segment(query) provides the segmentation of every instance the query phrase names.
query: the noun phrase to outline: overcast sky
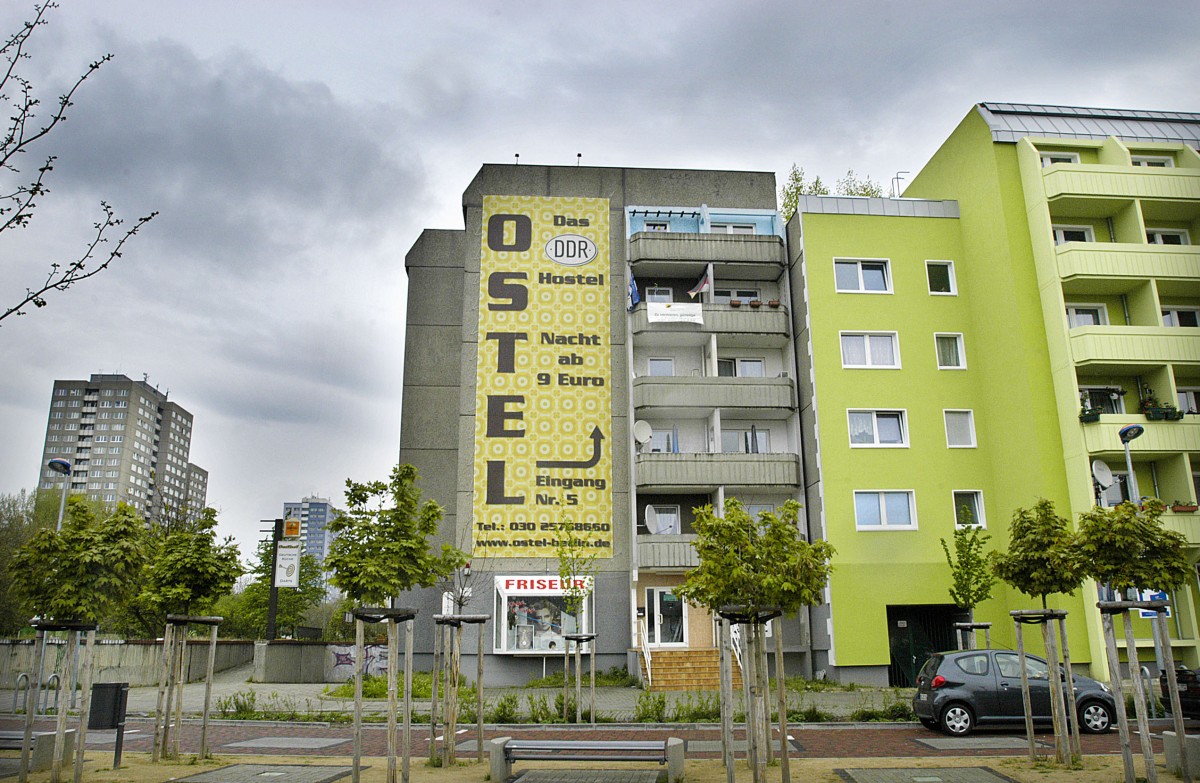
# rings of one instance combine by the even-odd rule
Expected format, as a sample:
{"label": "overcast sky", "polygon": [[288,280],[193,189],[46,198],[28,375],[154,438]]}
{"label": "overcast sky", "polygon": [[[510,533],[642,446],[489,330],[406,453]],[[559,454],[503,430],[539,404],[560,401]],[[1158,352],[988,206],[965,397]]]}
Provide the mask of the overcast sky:
{"label": "overcast sky", "polygon": [[[0,310],[41,279],[49,261],[78,251],[104,198],[125,218],[161,212],[110,270],[25,317],[0,325],[0,493],[35,487],[52,383],[105,371],[147,378],[195,416],[191,460],[211,471],[208,500],[247,553],[262,519],[280,515],[283,502],[315,493],[341,502],[344,480],[385,478],[398,453],[406,291],[403,257],[423,227],[462,228],[461,193],[484,162],[573,165],[579,152],[588,165],[787,171],[793,161],[830,182],[852,167],[887,186],[897,170],[915,173],[977,101],[1000,101],[1200,111],[1200,7],[1192,0],[1139,5],[1126,2],[644,2],[258,2],[155,0],[62,1],[32,42],[26,70],[48,103],[92,60],[109,51],[117,56],[80,90],[68,122],[21,164],[30,172],[47,153],[59,156],[34,224],[19,235],[0,234]],[[0,4],[0,30],[7,38],[32,12],[32,0]]]}

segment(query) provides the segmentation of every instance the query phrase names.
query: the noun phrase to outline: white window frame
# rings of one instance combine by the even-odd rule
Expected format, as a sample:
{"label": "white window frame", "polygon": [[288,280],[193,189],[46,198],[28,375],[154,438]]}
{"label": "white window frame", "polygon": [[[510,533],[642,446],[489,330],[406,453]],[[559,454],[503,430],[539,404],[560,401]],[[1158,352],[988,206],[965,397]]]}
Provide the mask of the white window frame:
{"label": "white window frame", "polygon": [[[665,286],[653,285],[648,285],[645,289],[646,293],[644,298],[647,303],[655,302],[662,303],[669,303],[673,302],[673,288]],[[666,299],[662,298],[665,292]]]}
{"label": "white window frame", "polygon": [[713,302],[719,304],[727,304],[734,299],[747,302],[761,299],[761,297],[759,289],[725,287],[725,288],[713,288]]}
{"label": "white window frame", "polygon": [[[929,294],[935,296],[958,296],[954,261],[948,260],[938,260],[926,260],[926,279]],[[932,291],[931,284],[929,278],[929,269],[933,266],[942,266],[948,268],[950,289],[948,292]]]}
{"label": "white window frame", "polygon": [[[1112,390],[1117,387],[1109,386],[1086,385],[1079,387],[1081,398],[1081,406],[1088,407],[1103,407],[1090,405],[1093,401],[1091,398],[1093,394],[1101,394],[1111,406],[1113,409],[1112,414],[1125,414],[1124,395],[1118,394],[1114,400],[1112,397]],[[1084,399],[1086,395],[1088,405],[1084,406]]]}
{"label": "white window frame", "polygon": [[953,489],[952,494],[952,516],[956,528],[966,527],[959,522],[959,504],[956,496],[960,494],[969,494],[973,496],[975,509],[973,509],[974,523],[972,527],[986,528],[986,515],[984,503],[984,494],[982,490],[974,489]]}
{"label": "white window frame", "polygon": [[[864,369],[887,370],[902,368],[898,332],[894,331],[841,331],[839,335],[839,349],[841,352],[843,369]],[[895,364],[876,364],[872,362],[871,343],[870,337],[891,337],[892,352]],[[864,342],[864,352],[868,364],[847,364],[843,341],[846,337],[862,337]]]}
{"label": "white window frame", "polygon": [[[749,451],[751,428],[732,426],[727,428],[722,428],[720,439],[720,449],[722,454],[745,454],[754,453],[763,454],[770,453],[770,430],[766,427],[760,428],[756,426],[753,431],[756,435],[755,440],[757,451],[753,452]],[[726,451],[725,446],[725,436],[736,436],[740,445],[740,449],[736,451]]]}
{"label": "white window frame", "polygon": [[1133,154],[1131,157],[1131,165],[1139,167],[1170,168],[1175,168],[1175,161],[1173,156],[1169,155],[1157,155]]}
{"label": "white window frame", "polygon": [[[1052,226],[1054,241],[1056,245],[1061,245],[1071,241],[1095,242],[1095,236],[1093,227],[1089,225],[1077,225],[1055,224]],[[1067,240],[1064,235],[1066,231],[1082,231],[1086,237],[1082,240]]]}
{"label": "white window frame", "polygon": [[[873,409],[853,408],[847,410],[848,440],[851,448],[909,448],[909,433],[907,425],[907,409]],[[900,443],[880,443],[879,436],[878,417],[882,414],[899,416]],[[873,443],[857,443],[853,441],[853,433],[851,427],[851,417],[855,414],[871,414]]]}
{"label": "white window frame", "polygon": [[[943,409],[943,417],[947,448],[956,449],[972,449],[977,448],[977,440],[976,429],[974,420],[973,409]],[[964,413],[968,415],[970,440],[969,444],[952,444],[950,441],[950,433],[949,426],[950,414],[962,414]]]}
{"label": "white window frame", "polygon": [[731,234],[752,235],[756,234],[756,226],[752,223],[719,222],[709,224],[709,233],[720,234]]}
{"label": "white window frame", "polygon": [[[755,378],[766,378],[766,365],[765,358],[759,357],[718,357],[718,377]],[[730,376],[720,376],[720,367],[722,362],[732,362],[734,367],[734,375]],[[761,365],[762,369],[762,373],[758,375],[748,375],[743,372],[743,366],[747,366],[755,363]]]}
{"label": "white window frame", "polygon": [[[675,361],[674,357],[647,357],[647,377],[675,377]],[[671,372],[667,375],[653,372],[652,368],[656,362],[665,362],[670,364]]]}
{"label": "white window frame", "polygon": [[[1079,153],[1075,152],[1051,151],[1044,151],[1040,153],[1040,160],[1043,168],[1053,165],[1062,163],[1073,164],[1080,164],[1080,158]],[[1066,160],[1052,160],[1052,158],[1066,158]]]}
{"label": "white window frame", "polygon": [[[894,293],[894,285],[890,267],[890,259],[881,258],[834,257],[833,261],[834,265],[835,291],[839,293],[866,294],[879,295],[889,295]],[[881,290],[866,290],[864,286],[862,267],[863,263],[874,264],[882,264],[885,281],[885,288]],[[858,273],[857,277],[858,283],[858,288],[851,289],[838,287],[837,274],[837,264],[856,264]]]}
{"label": "white window frame", "polygon": [[1200,387],[1181,386],[1177,388],[1177,398],[1178,408],[1186,413],[1194,411],[1200,411]]}
{"label": "white window frame", "polygon": [[[867,489],[853,491],[852,506],[855,514],[856,530],[863,531],[909,531],[918,529],[915,499],[915,491],[911,489]],[[886,520],[886,504],[882,502],[883,495],[901,493],[907,495],[908,500],[910,523],[902,525],[896,524],[889,525]],[[879,496],[880,505],[881,525],[864,525],[859,522],[857,512],[857,496],[861,494],[873,494]]]}
{"label": "white window frame", "polygon": [[653,642],[647,638],[647,646],[653,648],[686,648],[688,644],[688,609],[687,602],[677,597],[681,610],[681,618],[682,640],[678,642],[663,642],[661,638],[661,623],[657,621],[660,616],[658,611],[660,594],[666,593],[674,595],[679,586],[650,586],[645,588],[645,617],[648,635],[653,630],[654,638]]}
{"label": "white window frame", "polygon": [[[1146,227],[1147,244],[1162,246],[1186,246],[1191,244],[1190,239],[1190,232],[1186,229],[1158,228]],[[1178,243],[1165,243],[1159,240],[1166,235],[1178,236],[1182,240]]]}
{"label": "white window frame", "polygon": [[[674,453],[674,429],[664,429],[656,427],[652,427],[652,434],[650,442],[650,453]],[[657,448],[656,441],[665,437],[664,448]]]}
{"label": "white window frame", "polygon": [[1076,325],[1075,321],[1079,310],[1098,310],[1099,323],[1095,325],[1106,326],[1110,323],[1108,316],[1106,304],[1102,303],[1076,302],[1066,303],[1065,309],[1069,328],[1081,328],[1091,324],[1084,324]]}
{"label": "white window frame", "polygon": [[[935,333],[935,362],[939,370],[967,370],[967,365],[964,337],[962,333]],[[952,337],[956,339],[960,364],[956,365],[942,365],[940,361],[940,355],[938,351],[938,338]]]}

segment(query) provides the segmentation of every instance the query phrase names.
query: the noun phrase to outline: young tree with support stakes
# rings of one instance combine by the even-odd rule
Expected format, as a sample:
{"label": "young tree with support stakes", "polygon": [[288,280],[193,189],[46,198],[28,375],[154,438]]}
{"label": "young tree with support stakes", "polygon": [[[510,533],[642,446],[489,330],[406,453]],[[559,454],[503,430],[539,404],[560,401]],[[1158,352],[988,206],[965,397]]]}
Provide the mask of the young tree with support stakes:
{"label": "young tree with support stakes", "polygon": [[[1040,598],[1042,609],[1041,613],[1019,610],[1013,613],[1021,664],[1022,689],[1030,757],[1036,757],[1026,662],[1021,624],[1033,622],[1041,624],[1051,683],[1062,682],[1057,646],[1051,623],[1057,622],[1067,669],[1067,677],[1071,677],[1063,610],[1047,610],[1047,596],[1054,593],[1070,595],[1080,586],[1085,576],[1085,569],[1067,519],[1056,514],[1054,504],[1046,499],[1040,499],[1032,509],[1019,508],[1013,513],[1008,551],[994,554],[993,571],[1001,580],[1031,597]],[[1067,752],[1070,746],[1078,747],[1077,719],[1071,721],[1076,728],[1074,737],[1066,737],[1066,707],[1063,703],[1063,689],[1051,686],[1050,690],[1057,754],[1060,762],[1067,763],[1074,750]],[[1074,691],[1071,687],[1071,714],[1075,714]]]}
{"label": "young tree with support stakes", "polygon": [[[576,618],[576,635],[585,635],[589,631],[582,626],[583,613],[588,599],[593,593],[595,576],[598,569],[598,550],[594,545],[592,532],[577,529],[571,515],[565,511],[560,515],[556,532],[558,536],[555,547],[559,578],[562,588],[566,614]],[[563,722],[569,721],[569,658],[571,643],[568,638],[563,646]],[[581,722],[581,675],[579,657],[581,640],[575,642],[576,723]],[[591,723],[595,723],[595,642],[592,638],[589,657],[591,664]],[[564,621],[562,631],[565,639],[567,634]]]}
{"label": "young tree with support stakes", "polygon": [[[401,464],[392,469],[389,480],[361,483],[346,479],[347,510],[330,522],[327,529],[336,534],[324,563],[331,574],[330,582],[354,602],[366,605],[356,608],[355,696],[354,781],[358,781],[361,751],[362,667],[364,650],[363,621],[370,613],[370,604],[381,606],[415,587],[431,587],[467,562],[466,554],[446,543],[435,553],[429,540],[437,534],[443,511],[435,501],[421,502],[417,470],[412,465]],[[380,615],[388,622],[389,665],[388,672],[389,703],[395,705],[397,673],[392,656],[398,648],[398,622],[402,616],[408,630],[405,637],[406,659],[412,643],[411,630],[415,610],[403,610],[393,607]],[[408,776],[411,730],[409,709],[411,670],[405,667],[403,771],[405,781]],[[389,782],[394,774],[394,711],[389,708]]]}
{"label": "young tree with support stakes", "polygon": [[[798,523],[800,506],[795,500],[786,501],[777,513],[763,512],[755,520],[736,498],[726,498],[723,515],[717,515],[711,505],[697,508],[694,524],[699,565],[688,574],[677,594],[685,600],[708,609],[715,617],[728,607],[737,607],[738,614],[757,617],[781,611],[790,615],[805,606],[820,604],[830,573],[834,548],[826,541],[809,542],[802,539]],[[770,730],[770,710],[766,708],[765,689],[760,682],[753,683],[751,693],[756,704],[748,706],[756,717],[746,734],[752,744],[751,765],[756,783],[764,777]],[[759,654],[761,627],[754,621],[746,657],[755,671],[766,668],[754,664]],[[787,781],[786,707],[779,712],[783,772]],[[777,661],[777,679],[783,687],[782,663]],[[731,727],[723,720],[723,734],[729,734]],[[726,748],[731,747],[733,736],[726,736]],[[725,755],[729,774],[731,755]],[[728,707],[728,694],[721,702]],[[781,625],[775,625],[776,633],[781,633]]]}
{"label": "young tree with support stakes", "polygon": [[[1143,589],[1175,591],[1189,579],[1191,568],[1187,556],[1187,541],[1181,534],[1161,528],[1161,518],[1166,506],[1156,498],[1149,498],[1140,507],[1126,500],[1114,507],[1095,508],[1080,515],[1077,549],[1086,566],[1087,575],[1117,592],[1119,596]],[[1135,710],[1141,736],[1142,751],[1147,763],[1147,777],[1153,782],[1153,752],[1148,740],[1147,696],[1138,673],[1140,666],[1128,608],[1144,602],[1136,601],[1100,602],[1111,679],[1118,705],[1118,717],[1126,779],[1132,782],[1135,776],[1127,720],[1122,709],[1123,697],[1113,615],[1123,615],[1129,669],[1133,680]],[[1164,656],[1163,667],[1168,675],[1168,688],[1176,723],[1176,738],[1184,737],[1175,672],[1165,616],[1165,606],[1150,605],[1156,613],[1155,628]],[[1185,752],[1180,756],[1184,781],[1191,779]]]}
{"label": "young tree with support stakes", "polygon": [[[970,510],[965,506],[959,511],[956,529],[952,537],[953,551],[945,539],[939,540],[951,571],[952,584],[948,592],[957,607],[968,612],[970,623],[974,624],[974,611],[976,606],[991,598],[995,577],[991,569],[990,558],[985,550],[991,536],[980,526],[975,524]],[[970,639],[974,640],[974,626],[972,626]]]}

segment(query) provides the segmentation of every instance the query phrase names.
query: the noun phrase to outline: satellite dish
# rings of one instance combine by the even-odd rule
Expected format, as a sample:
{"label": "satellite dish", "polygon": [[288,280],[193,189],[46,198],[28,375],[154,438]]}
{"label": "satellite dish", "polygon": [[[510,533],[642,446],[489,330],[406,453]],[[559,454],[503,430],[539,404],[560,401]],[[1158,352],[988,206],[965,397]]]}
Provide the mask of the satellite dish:
{"label": "satellite dish", "polygon": [[637,420],[633,426],[633,435],[636,442],[643,445],[649,442],[652,438],[653,433],[651,425],[647,422],[643,420]]}
{"label": "satellite dish", "polygon": [[1114,484],[1114,478],[1109,465],[1098,459],[1092,461],[1092,474],[1096,481],[1102,489],[1107,489]]}
{"label": "satellite dish", "polygon": [[650,505],[647,505],[644,513],[646,526],[650,533],[654,534],[658,534],[659,532],[657,513],[654,507]]}

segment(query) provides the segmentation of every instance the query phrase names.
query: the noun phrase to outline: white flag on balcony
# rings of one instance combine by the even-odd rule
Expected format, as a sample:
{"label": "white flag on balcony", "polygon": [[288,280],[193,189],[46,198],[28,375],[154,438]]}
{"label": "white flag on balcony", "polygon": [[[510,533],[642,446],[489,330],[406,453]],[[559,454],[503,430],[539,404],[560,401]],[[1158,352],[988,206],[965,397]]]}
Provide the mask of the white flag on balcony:
{"label": "white flag on balcony", "polygon": [[647,302],[647,316],[648,322],[678,323],[688,323],[703,324],[703,305],[698,303],[685,303],[673,302],[669,303],[653,302]]}

